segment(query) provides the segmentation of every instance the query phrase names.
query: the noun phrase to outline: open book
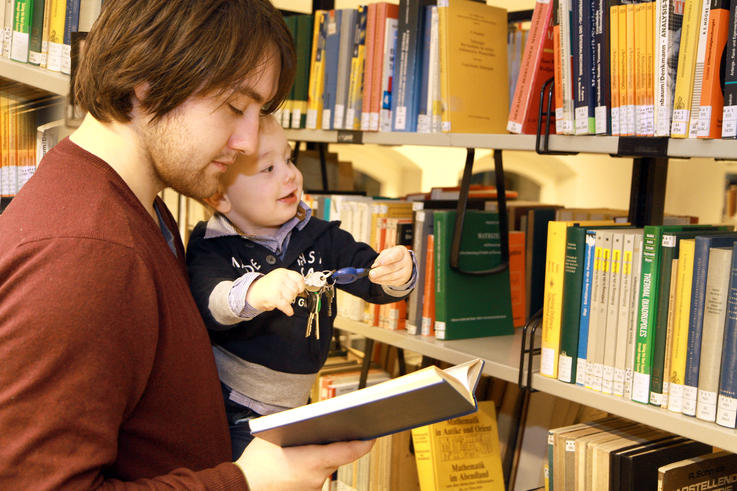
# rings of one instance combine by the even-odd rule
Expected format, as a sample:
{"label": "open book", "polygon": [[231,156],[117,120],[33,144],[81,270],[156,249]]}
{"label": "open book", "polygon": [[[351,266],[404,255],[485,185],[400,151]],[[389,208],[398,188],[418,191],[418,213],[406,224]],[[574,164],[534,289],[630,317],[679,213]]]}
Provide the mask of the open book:
{"label": "open book", "polygon": [[325,443],[360,439],[365,440],[461,416],[475,411],[477,407],[474,391],[481,374],[484,362],[480,358],[442,370],[432,366],[353,392],[307,405],[254,419],[249,422],[253,435],[281,446]]}

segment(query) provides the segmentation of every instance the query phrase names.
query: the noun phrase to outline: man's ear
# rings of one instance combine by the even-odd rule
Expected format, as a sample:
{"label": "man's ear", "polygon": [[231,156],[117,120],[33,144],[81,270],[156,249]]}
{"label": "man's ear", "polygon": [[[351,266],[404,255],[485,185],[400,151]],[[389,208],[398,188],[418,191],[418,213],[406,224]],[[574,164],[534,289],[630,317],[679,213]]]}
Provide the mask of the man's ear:
{"label": "man's ear", "polygon": [[229,198],[225,194],[219,191],[212,196],[203,199],[206,203],[222,214],[227,214],[231,209],[231,204]]}

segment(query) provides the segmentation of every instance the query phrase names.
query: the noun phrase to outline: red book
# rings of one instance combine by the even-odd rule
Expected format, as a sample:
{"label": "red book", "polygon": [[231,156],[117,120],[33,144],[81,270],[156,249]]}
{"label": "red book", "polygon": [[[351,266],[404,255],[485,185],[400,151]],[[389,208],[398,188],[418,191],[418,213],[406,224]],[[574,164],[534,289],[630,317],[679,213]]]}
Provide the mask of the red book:
{"label": "red book", "polygon": [[524,326],[526,319],[526,303],[525,268],[525,233],[522,231],[509,231],[509,260],[511,303],[512,307],[513,325],[516,327]]}
{"label": "red book", "polygon": [[435,276],[434,253],[434,234],[428,234],[426,241],[427,245],[426,250],[424,287],[422,303],[423,302],[422,314],[421,333],[424,336],[434,336],[435,308]]}
{"label": "red book", "polygon": [[369,121],[370,131],[379,131],[379,121],[382,99],[382,76],[385,63],[384,62],[385,55],[387,50],[385,44],[388,19],[398,19],[398,5],[385,2],[379,2],[377,6],[373,44],[374,48],[371,72],[364,71],[364,78],[371,76],[371,89],[369,112],[370,110]]}
{"label": "red book", "polygon": [[[540,91],[544,83],[554,75],[553,14],[553,2],[549,0],[537,0],[531,21],[531,25],[520,66],[520,70],[510,110],[507,126],[507,130],[513,133],[535,134],[537,130],[540,100]],[[555,126],[551,124],[550,132],[553,134]]]}

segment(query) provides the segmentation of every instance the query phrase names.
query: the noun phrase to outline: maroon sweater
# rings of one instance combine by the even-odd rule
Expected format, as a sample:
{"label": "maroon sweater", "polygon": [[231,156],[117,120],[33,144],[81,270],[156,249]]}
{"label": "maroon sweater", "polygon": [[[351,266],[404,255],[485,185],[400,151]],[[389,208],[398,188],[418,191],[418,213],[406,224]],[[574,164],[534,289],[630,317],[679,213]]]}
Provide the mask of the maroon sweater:
{"label": "maroon sweater", "polygon": [[[156,223],[113,169],[67,139],[59,143],[43,160],[37,172],[0,217],[0,489],[22,489],[124,487],[199,489],[247,489],[242,473],[230,461],[230,443],[218,379],[207,333],[189,290],[181,241],[177,240],[178,258],[173,255]],[[178,230],[170,214],[164,211],[169,229]]]}

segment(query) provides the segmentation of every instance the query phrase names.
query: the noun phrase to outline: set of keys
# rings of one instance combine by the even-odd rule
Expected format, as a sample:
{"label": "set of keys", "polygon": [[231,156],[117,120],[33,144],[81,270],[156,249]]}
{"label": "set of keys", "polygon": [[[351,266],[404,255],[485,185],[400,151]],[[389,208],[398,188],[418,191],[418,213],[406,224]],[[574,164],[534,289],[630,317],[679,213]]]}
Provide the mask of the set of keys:
{"label": "set of keys", "polygon": [[309,337],[312,333],[314,323],[315,327],[315,336],[319,341],[319,315],[322,305],[322,296],[324,295],[327,303],[328,313],[328,317],[332,316],[332,305],[335,294],[335,284],[348,284],[368,275],[370,270],[369,268],[359,268],[347,267],[336,270],[313,271],[305,276],[305,294],[307,298],[307,308],[309,312],[305,337]]}

